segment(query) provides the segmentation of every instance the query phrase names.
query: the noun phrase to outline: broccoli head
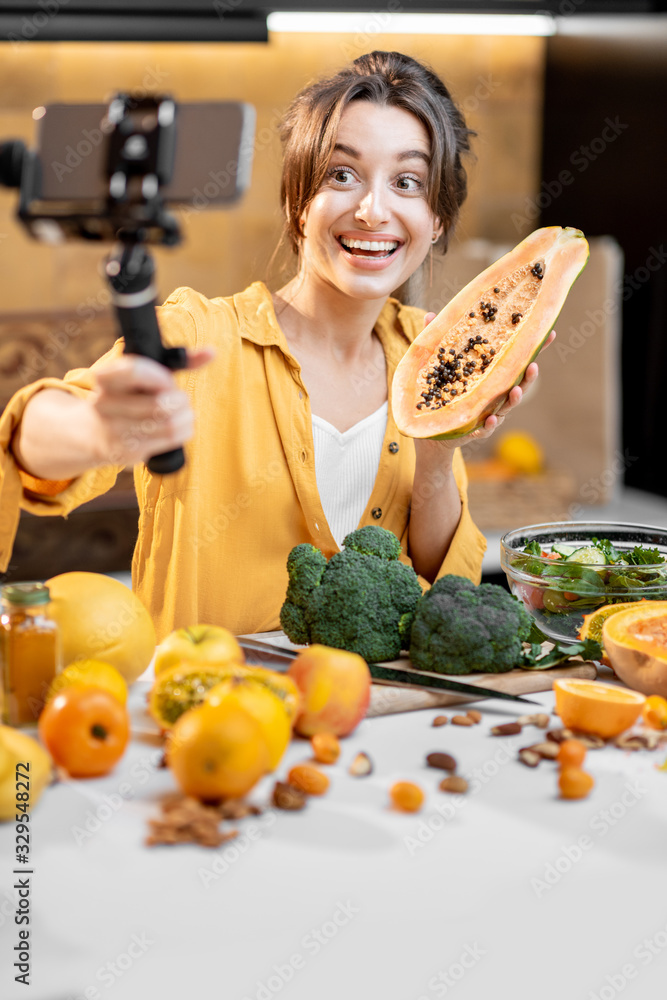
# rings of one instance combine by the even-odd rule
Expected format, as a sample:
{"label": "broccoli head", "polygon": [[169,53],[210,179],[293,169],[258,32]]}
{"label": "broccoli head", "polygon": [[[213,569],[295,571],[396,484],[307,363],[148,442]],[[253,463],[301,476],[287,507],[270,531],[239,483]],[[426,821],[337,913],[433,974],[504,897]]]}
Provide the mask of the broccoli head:
{"label": "broccoli head", "polygon": [[392,533],[378,526],[367,526],[346,535],[343,549],[327,562],[322,553],[309,544],[297,545],[290,553],[287,564],[289,584],[280,615],[281,626],[292,641],[300,644],[317,643],[356,652],[369,662],[395,659],[408,644],[415,611],[422,594],[420,583],[413,568],[398,561],[400,542]]}
{"label": "broccoli head", "polygon": [[466,674],[476,672],[500,673],[510,670],[519,664],[522,652],[522,642],[528,639],[533,623],[521,602],[499,585],[491,584],[476,585],[466,578],[452,575],[439,578],[426,593],[417,610],[411,630],[410,656],[413,666],[419,669],[448,674]]}
{"label": "broccoli head", "polygon": [[343,542],[344,549],[352,549],[362,554],[375,556],[388,560],[398,560],[401,552],[400,542],[394,533],[373,525],[357,529],[346,536]]}

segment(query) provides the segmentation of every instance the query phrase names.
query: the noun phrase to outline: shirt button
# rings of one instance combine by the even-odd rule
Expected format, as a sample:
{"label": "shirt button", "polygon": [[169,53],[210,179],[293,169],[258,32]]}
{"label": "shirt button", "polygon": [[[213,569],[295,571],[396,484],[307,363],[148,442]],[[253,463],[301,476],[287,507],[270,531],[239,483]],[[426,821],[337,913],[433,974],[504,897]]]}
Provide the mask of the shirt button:
{"label": "shirt button", "polygon": [[371,510],[371,515],[375,520],[379,520],[382,516],[382,510],[380,507],[376,507]]}
{"label": "shirt button", "polygon": [[390,453],[394,454],[398,452],[399,450],[399,444],[396,442],[390,442],[389,447],[388,445]]}

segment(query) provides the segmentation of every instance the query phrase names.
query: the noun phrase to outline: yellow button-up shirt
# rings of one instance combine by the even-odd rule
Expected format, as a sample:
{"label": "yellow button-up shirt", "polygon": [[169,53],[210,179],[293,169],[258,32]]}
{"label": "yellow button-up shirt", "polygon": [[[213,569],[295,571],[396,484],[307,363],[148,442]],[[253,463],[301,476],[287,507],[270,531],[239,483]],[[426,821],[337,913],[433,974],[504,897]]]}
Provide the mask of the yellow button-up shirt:
{"label": "yellow button-up shirt", "polygon": [[[210,300],[189,288],[178,288],[157,312],[164,344],[216,348],[215,360],[200,369],[175,375],[190,397],[196,419],[194,437],[185,447],[186,465],[168,477],[151,474],[143,464],[135,466],[134,477],[140,510],[138,538],[132,564],[133,589],[151,613],[159,641],[172,629],[200,622],[224,625],[236,634],[276,630],[287,585],[286,559],[293,546],[309,541],[328,557],[338,550],[325,518],[317,488],[309,398],[297,363],[276,318],[270,293],[259,281],[238,295]],[[8,567],[20,506],[36,514],[63,514],[111,488],[121,467],[91,469],[51,497],[49,487],[28,489],[9,447],[27,400],[43,387],[58,387],[83,396],[93,388],[95,368],[122,354],[121,339],[89,369],[71,370],[63,380],[43,379],[17,392],[0,418],[0,441],[3,457],[0,473],[0,569]],[[423,311],[389,299],[374,327],[386,355],[389,398],[389,414],[375,486],[358,526],[376,523],[392,531],[400,538],[406,562],[409,517],[415,467],[414,442],[398,433],[391,411],[391,384],[396,365],[423,325]],[[439,574],[454,573],[479,581],[486,542],[469,516],[464,461],[457,449],[453,467],[463,506],[459,524]]]}

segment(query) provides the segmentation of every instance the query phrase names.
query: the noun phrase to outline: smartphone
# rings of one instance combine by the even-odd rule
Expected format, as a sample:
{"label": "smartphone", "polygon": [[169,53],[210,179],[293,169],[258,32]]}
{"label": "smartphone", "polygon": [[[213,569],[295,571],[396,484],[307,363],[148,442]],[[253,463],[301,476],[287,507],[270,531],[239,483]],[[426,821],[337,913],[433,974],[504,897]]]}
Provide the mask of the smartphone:
{"label": "smartphone", "polygon": [[[203,195],[211,204],[226,204],[236,200],[249,185],[252,159],[255,116],[254,106],[239,102],[177,103],[175,121],[175,151],[172,177],[161,190],[164,201],[174,204],[186,204]],[[46,201],[70,201],[74,203],[107,198],[109,181],[106,172],[106,148],[110,128],[107,117],[108,106],[103,104],[53,104],[46,107],[39,121],[37,147],[41,168],[41,200]]]}
{"label": "smartphone", "polygon": [[[113,239],[117,231],[119,216],[109,212],[110,173],[109,165],[113,142],[118,138],[109,119],[109,104],[53,104],[39,110],[36,150],[27,159],[21,186],[20,217],[34,236],[44,241],[56,243],[66,239]],[[156,120],[156,110],[144,110],[139,106],[130,112],[145,128],[151,144],[154,140],[159,154],[156,159],[163,167],[168,164],[158,189],[164,205],[191,206],[195,210],[229,205],[239,198],[250,183],[255,127],[255,108],[246,102],[173,103],[173,124],[168,128],[152,130]],[[161,228],[148,225],[143,237],[146,242],[167,242]],[[138,212],[128,202],[127,217],[119,220],[122,226]]]}

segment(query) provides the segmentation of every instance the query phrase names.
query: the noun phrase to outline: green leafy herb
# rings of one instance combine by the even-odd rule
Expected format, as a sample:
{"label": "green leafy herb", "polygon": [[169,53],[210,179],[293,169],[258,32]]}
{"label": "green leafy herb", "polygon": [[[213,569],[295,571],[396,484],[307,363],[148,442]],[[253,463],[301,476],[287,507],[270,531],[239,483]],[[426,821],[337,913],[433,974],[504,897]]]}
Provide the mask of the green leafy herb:
{"label": "green leafy herb", "polygon": [[651,548],[640,546],[636,546],[633,550],[626,554],[626,559],[629,564],[634,565],[651,565],[661,563],[665,561],[660,552],[657,548]]}
{"label": "green leafy herb", "polygon": [[542,645],[537,643],[531,643],[530,648],[524,651],[522,661],[519,665],[522,669],[533,670],[544,670],[555,666],[579,654],[584,660],[596,660],[602,656],[602,647],[597,641],[590,639],[565,644],[556,643],[553,649],[546,653],[542,653]]}

